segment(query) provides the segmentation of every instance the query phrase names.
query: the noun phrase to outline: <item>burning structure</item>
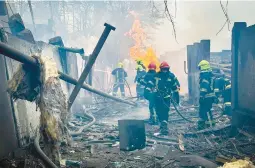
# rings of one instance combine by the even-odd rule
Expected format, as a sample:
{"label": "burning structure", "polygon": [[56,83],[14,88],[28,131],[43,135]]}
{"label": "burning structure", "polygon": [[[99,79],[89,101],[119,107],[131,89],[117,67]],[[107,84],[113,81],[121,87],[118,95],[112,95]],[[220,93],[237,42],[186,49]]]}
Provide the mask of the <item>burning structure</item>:
{"label": "burning structure", "polygon": [[[37,167],[56,167],[56,163],[68,167],[164,167],[202,166],[215,168],[227,162],[235,161],[235,159],[247,159],[243,161],[237,161],[232,164],[245,164],[251,166],[254,161],[254,135],[248,131],[253,130],[253,114],[254,108],[252,87],[254,82],[253,73],[254,26],[247,27],[245,23],[236,23],[232,33],[232,70],[214,64],[213,68],[222,69],[230,75],[234,87],[232,91],[233,99],[233,119],[221,114],[221,108],[216,105],[212,108],[216,122],[215,127],[200,131],[196,130],[198,107],[191,104],[183,98],[179,108],[171,108],[169,122],[169,130],[170,134],[166,137],[162,137],[157,134],[158,125],[150,125],[146,123],[148,113],[141,102],[135,103],[133,97],[128,97],[124,100],[110,95],[88,85],[84,81],[92,67],[96,57],[103,44],[99,40],[99,46],[86,61],[83,77],[78,76],[76,55],[70,55],[71,52],[85,53],[78,50],[56,45],[50,40],[50,44],[34,40],[30,31],[21,32],[25,30],[24,25],[14,32],[1,26],[0,61],[0,77],[1,81],[0,90],[1,127],[0,131],[1,135],[6,135],[0,138],[0,165],[12,167],[24,167],[28,166]],[[152,61],[159,65],[159,59],[153,47],[147,44],[147,37],[138,15],[134,12],[129,13],[135,18],[131,30],[124,34],[135,42],[129,49],[129,55],[133,60],[141,59],[146,66]],[[36,69],[38,62],[32,55],[43,48],[42,55],[40,71],[43,75],[40,103],[38,111],[36,104],[23,100],[13,101],[7,93],[7,81],[12,84],[12,97],[18,96],[17,91],[23,87],[31,87],[21,82],[26,79],[24,72],[32,74],[30,79],[37,81]],[[204,59],[210,60],[210,41],[205,40],[188,47],[188,79],[194,77],[189,85],[192,91],[190,96],[195,102],[197,97],[196,85],[196,65],[199,60]],[[90,97],[94,100],[90,103],[79,101],[82,108],[72,109],[80,113],[72,113],[73,116],[67,117],[67,103],[64,97],[72,94],[74,89],[60,79],[76,86],[76,96],[81,88],[95,94]],[[140,150],[122,152],[119,143],[125,142],[129,147],[129,138],[136,137],[135,134],[142,135],[142,145]],[[118,128],[117,121],[129,118],[125,129]],[[32,86],[32,90],[29,95],[29,100],[34,99],[38,93],[37,87]],[[41,138],[44,142],[44,146],[40,146],[36,132],[37,128],[41,128]],[[69,138],[68,133],[72,136],[73,146],[68,146],[65,140]],[[23,148],[27,152],[31,150],[40,154],[22,155]],[[137,129],[134,119],[145,120],[138,123],[142,129]],[[234,138],[229,136],[232,130],[238,131]],[[45,63],[46,55],[52,57],[49,64]],[[7,14],[0,10],[7,21],[9,25]],[[132,124],[132,135],[127,131]],[[25,69],[18,69],[21,62]],[[61,153],[61,159],[55,156]],[[20,19],[15,17],[12,21],[16,21]],[[48,70],[47,65],[54,66]],[[71,131],[67,132],[63,125]],[[104,34],[104,41],[108,35]],[[54,141],[59,144],[50,143]],[[4,156],[15,156],[6,158]],[[69,100],[74,101],[75,97]],[[137,130],[141,132],[136,134]]]}
{"label": "burning structure", "polygon": [[129,53],[130,57],[134,60],[141,60],[145,66],[146,68],[152,62],[154,62],[157,66],[157,70],[158,72],[160,63],[155,51],[152,46],[146,44],[146,35],[141,23],[140,19],[139,21],[139,16],[136,12],[132,11],[130,11],[130,16],[131,14],[134,18],[134,21],[132,27],[129,32],[125,33],[125,36],[128,36],[134,40],[134,46],[131,47]]}

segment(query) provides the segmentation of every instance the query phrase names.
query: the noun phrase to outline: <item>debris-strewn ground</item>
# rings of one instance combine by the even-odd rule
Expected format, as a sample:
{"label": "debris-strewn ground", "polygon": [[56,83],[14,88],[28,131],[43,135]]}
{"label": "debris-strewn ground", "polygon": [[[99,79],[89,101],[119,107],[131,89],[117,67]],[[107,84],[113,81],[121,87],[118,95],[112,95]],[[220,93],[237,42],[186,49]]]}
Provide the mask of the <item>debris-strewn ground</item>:
{"label": "debris-strewn ground", "polygon": [[31,145],[24,148],[15,150],[14,152],[7,157],[0,160],[0,168],[47,168],[44,164],[41,159],[38,158],[36,153],[34,151],[32,143]]}
{"label": "debris-strewn ground", "polygon": [[[157,134],[159,126],[146,124],[147,146],[143,150],[127,151],[119,151],[119,135],[117,123],[118,119],[146,119],[150,116],[144,102],[138,107],[132,108],[125,105],[113,102],[97,103],[94,107],[87,110],[93,114],[97,120],[95,124],[80,135],[74,138],[74,143],[72,147],[63,147],[61,152],[63,161],[66,160],[79,161],[82,168],[83,167],[158,167],[183,167],[187,166],[196,167],[200,165],[196,162],[202,161],[200,157],[208,159],[202,162],[206,165],[215,163],[221,165],[227,161],[235,159],[242,159],[246,157],[254,162],[255,142],[253,136],[245,132],[245,130],[240,130],[236,136],[230,138],[230,119],[226,116],[222,116],[219,108],[214,106],[214,115],[217,121],[216,126],[199,132],[196,127],[196,122],[191,123],[184,120],[171,108],[169,120],[169,136],[160,138]],[[188,105],[183,103],[183,106],[179,108],[182,114],[190,120],[197,121],[197,107],[186,108]],[[81,117],[74,119],[74,126],[76,121],[80,125],[89,121]],[[187,158],[182,156],[187,156]]]}
{"label": "debris-strewn ground", "polygon": [[[102,101],[86,108],[85,111],[92,114],[96,119],[95,124],[84,130],[81,134],[74,136],[72,146],[67,146],[66,143],[62,143],[60,151],[61,155],[61,161],[62,167],[74,167],[115,168],[119,167],[124,168],[164,168],[197,167],[202,166],[208,168],[221,166],[223,163],[241,159],[251,160],[254,164],[255,158],[255,136],[245,131],[245,128],[238,130],[234,136],[230,137],[231,130],[229,117],[222,115],[219,107],[214,107],[214,116],[217,122],[215,127],[200,131],[196,129],[196,122],[188,122],[184,120],[171,108],[169,122],[169,136],[158,136],[159,125],[149,125],[146,121],[146,146],[143,150],[127,151],[121,151],[119,148],[119,131],[117,121],[120,119],[146,119],[150,116],[145,102],[141,103],[138,107],[131,107],[119,103]],[[20,168],[27,167],[45,167],[42,161],[37,157],[32,144],[26,148],[18,150],[9,158],[0,160],[0,167]],[[69,129],[73,132],[92,121],[81,112],[75,114],[68,124]],[[182,115],[186,118],[193,121],[197,121],[197,107],[190,106],[184,102],[179,108]]]}

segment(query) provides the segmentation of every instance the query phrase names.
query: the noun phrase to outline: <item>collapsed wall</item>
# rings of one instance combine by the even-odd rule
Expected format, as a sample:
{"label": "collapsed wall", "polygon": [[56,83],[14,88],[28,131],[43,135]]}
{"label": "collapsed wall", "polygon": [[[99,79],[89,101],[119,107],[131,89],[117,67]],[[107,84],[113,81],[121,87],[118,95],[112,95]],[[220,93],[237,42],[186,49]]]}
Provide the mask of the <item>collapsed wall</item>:
{"label": "collapsed wall", "polygon": [[[40,117],[41,113],[39,109],[36,109],[36,104],[34,103],[23,100],[17,100],[12,103],[13,107],[13,125],[16,126],[16,139],[18,139],[19,145],[21,147],[25,146],[31,142],[31,139],[33,139],[40,122]],[[46,43],[41,42],[36,44],[33,44],[18,38],[8,33],[4,33],[7,37],[5,43],[27,55],[32,55],[38,52],[38,50],[42,50],[42,56],[46,55],[53,58],[57,65],[57,69],[63,72],[63,66],[61,65],[60,56],[58,50],[58,48],[53,46]],[[6,65],[6,73],[9,79],[11,79],[16,71],[20,63],[11,59],[7,57],[2,57],[4,58]],[[71,56],[73,57],[68,57],[69,62],[71,60],[72,64],[68,64],[67,70],[69,70],[69,74],[75,77],[79,76],[78,75],[75,67],[75,63],[72,59],[76,60],[76,56]],[[70,95],[68,93],[70,92],[67,85],[64,81],[61,81],[61,86],[66,96]],[[0,150],[4,149],[4,143],[1,143]],[[1,134],[4,135],[6,130],[1,130]],[[10,148],[9,152],[13,150],[13,148]],[[0,156],[6,155],[6,153],[2,153],[4,154]],[[12,145],[16,148],[18,146]]]}
{"label": "collapsed wall", "polygon": [[[36,109],[36,104],[34,103],[23,100],[18,100],[13,103],[14,108],[14,112],[16,120],[18,136],[19,141],[21,146],[23,146],[29,143],[32,137],[34,137],[36,128],[39,126],[40,114],[41,114],[39,110],[40,109]],[[11,35],[8,35],[8,40],[7,44],[11,46],[16,49],[17,49],[25,54],[30,55],[37,52],[37,46],[17,38]],[[48,45],[47,44],[47,48],[45,45],[41,55],[46,55],[54,58],[55,61],[59,70],[62,70],[62,67],[59,60],[60,60],[57,50],[57,49],[52,46]],[[7,67],[9,79],[11,79],[16,71],[20,63],[9,58],[6,58]],[[61,81],[61,85],[63,90],[66,94],[68,93],[67,84],[63,81]]]}

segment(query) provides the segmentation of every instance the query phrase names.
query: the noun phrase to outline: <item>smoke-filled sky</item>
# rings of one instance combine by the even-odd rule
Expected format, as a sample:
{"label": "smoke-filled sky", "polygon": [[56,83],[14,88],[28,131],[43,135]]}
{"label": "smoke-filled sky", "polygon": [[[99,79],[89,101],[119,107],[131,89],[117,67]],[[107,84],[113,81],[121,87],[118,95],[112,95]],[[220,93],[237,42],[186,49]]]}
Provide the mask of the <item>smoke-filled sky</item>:
{"label": "smoke-filled sky", "polygon": [[[175,21],[176,22],[177,38],[178,43],[175,41],[172,30],[172,26],[169,20],[164,20],[164,24],[160,26],[155,35],[155,41],[154,41],[157,51],[161,53],[166,51],[173,50],[177,50],[186,47],[186,45],[191,44],[202,39],[211,39],[211,51],[219,51],[223,49],[231,49],[231,30],[234,22],[247,22],[247,25],[255,24],[255,1],[229,1],[228,8],[228,14],[231,20],[230,31],[228,31],[227,25],[216,37],[216,33],[220,30],[226,19],[220,5],[220,0],[215,0],[213,1],[177,1],[177,9]],[[175,9],[173,5],[169,8],[173,11]],[[227,3],[223,0],[223,4]]]}
{"label": "smoke-filled sky", "polygon": [[[148,3],[136,1],[130,1],[126,3],[117,3],[113,1],[109,2],[96,1],[88,2],[94,8],[86,8],[84,11],[78,10],[80,3],[73,4],[77,6],[72,6],[72,1],[65,1],[66,5],[70,3],[69,10],[69,14],[65,16],[66,22],[64,27],[63,22],[63,14],[60,18],[61,11],[56,10],[52,12],[55,25],[56,35],[60,35],[64,40],[65,45],[69,47],[83,47],[87,55],[90,54],[93,50],[104,28],[103,24],[106,22],[116,26],[116,31],[110,34],[103,48],[97,61],[98,65],[97,69],[104,69],[108,66],[113,68],[117,66],[117,62],[129,57],[129,48],[134,45],[134,41],[130,38],[123,35],[131,29],[134,18],[128,12],[134,11],[140,14],[139,18],[143,24],[143,28],[145,28],[150,40],[143,41],[148,47],[152,46],[156,51],[157,56],[164,55],[166,59],[178,77],[183,87],[183,92],[187,93],[187,76],[184,72],[183,62],[186,60],[186,46],[204,39],[211,39],[211,51],[218,51],[231,48],[231,30],[234,22],[247,22],[247,25],[255,24],[255,0],[251,1],[235,1],[229,0],[228,7],[228,13],[231,23],[229,32],[227,24],[224,28],[218,35],[216,35],[226,20],[220,4],[220,0],[208,1],[176,0],[177,4],[176,16],[174,19],[176,27],[177,37],[178,44],[174,37],[171,22],[166,19],[159,20],[155,19],[149,19],[153,9]],[[33,3],[35,20],[36,24],[46,24],[51,15],[49,7],[49,2],[42,2],[38,4]],[[31,16],[26,1],[22,6],[27,10],[23,10],[22,16],[26,25],[30,25],[31,30],[33,30],[31,23]],[[68,32],[68,30],[77,27],[77,22],[73,22],[72,15],[75,13],[76,21],[82,19],[90,24],[84,27],[80,30],[76,29]],[[164,4],[163,0],[155,0],[155,6],[158,8],[155,13],[164,13]],[[43,33],[36,36],[36,40],[43,40],[48,41],[52,34]],[[170,13],[175,16],[175,0],[168,0]],[[130,82],[134,77],[135,72],[132,66],[129,70]],[[53,9],[57,9],[57,7],[61,7],[63,1],[58,1],[61,3],[51,3]],[[81,61],[78,61],[79,71],[81,68]],[[227,1],[223,1],[224,6]],[[17,9],[21,10],[23,8],[19,7]],[[70,28],[67,30],[66,27]]]}

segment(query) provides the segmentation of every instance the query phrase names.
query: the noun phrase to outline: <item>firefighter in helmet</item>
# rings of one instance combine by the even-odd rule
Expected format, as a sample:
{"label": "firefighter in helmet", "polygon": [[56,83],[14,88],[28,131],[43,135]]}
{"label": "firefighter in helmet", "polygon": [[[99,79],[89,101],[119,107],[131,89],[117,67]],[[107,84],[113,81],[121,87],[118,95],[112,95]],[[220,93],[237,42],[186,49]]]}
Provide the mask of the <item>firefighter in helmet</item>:
{"label": "firefighter in helmet", "polygon": [[149,101],[149,110],[150,114],[149,123],[151,124],[155,124],[157,119],[156,120],[155,105],[155,78],[154,78],[156,74],[156,64],[154,63],[150,63],[148,66],[148,71],[145,76],[141,78],[140,82],[144,87],[145,85],[144,92],[144,98]]}
{"label": "firefighter in helmet", "polygon": [[216,98],[214,92],[213,84],[214,82],[214,78],[212,72],[209,61],[203,60],[198,64],[198,67],[200,71],[200,77],[199,81],[200,89],[199,108],[199,115],[200,119],[198,122],[198,129],[200,129],[200,130],[208,127],[211,125],[215,125],[212,114],[211,110],[212,108],[212,104],[215,102]]}
{"label": "firefighter in helmet", "polygon": [[123,63],[121,62],[118,63],[118,68],[114,69],[112,72],[112,74],[115,78],[115,82],[113,86],[113,95],[116,96],[116,92],[117,94],[119,87],[120,89],[122,98],[123,97],[125,96],[125,88],[124,90],[125,82],[125,78],[127,77],[127,73],[126,72],[123,68]]}
{"label": "firefighter in helmet", "polygon": [[155,101],[156,113],[158,117],[158,119],[160,123],[160,131],[161,135],[168,135],[168,122],[170,107],[170,102],[174,100],[176,104],[179,104],[179,98],[178,81],[174,74],[169,71],[170,67],[167,62],[162,62],[160,65],[160,70],[155,76],[155,89],[156,87]]}
{"label": "firefighter in helmet", "polygon": [[224,108],[224,114],[231,115],[231,82],[227,77],[226,79],[225,75],[223,71],[219,71],[221,72],[217,74],[216,75],[214,82],[214,91],[217,98],[223,98]]}
{"label": "firefighter in helmet", "polygon": [[146,70],[144,69],[146,69],[141,60],[137,60],[137,68],[136,66],[137,73],[134,81],[136,84],[137,99],[140,100],[142,100],[144,96],[144,86],[140,83],[140,79],[146,74]]}

